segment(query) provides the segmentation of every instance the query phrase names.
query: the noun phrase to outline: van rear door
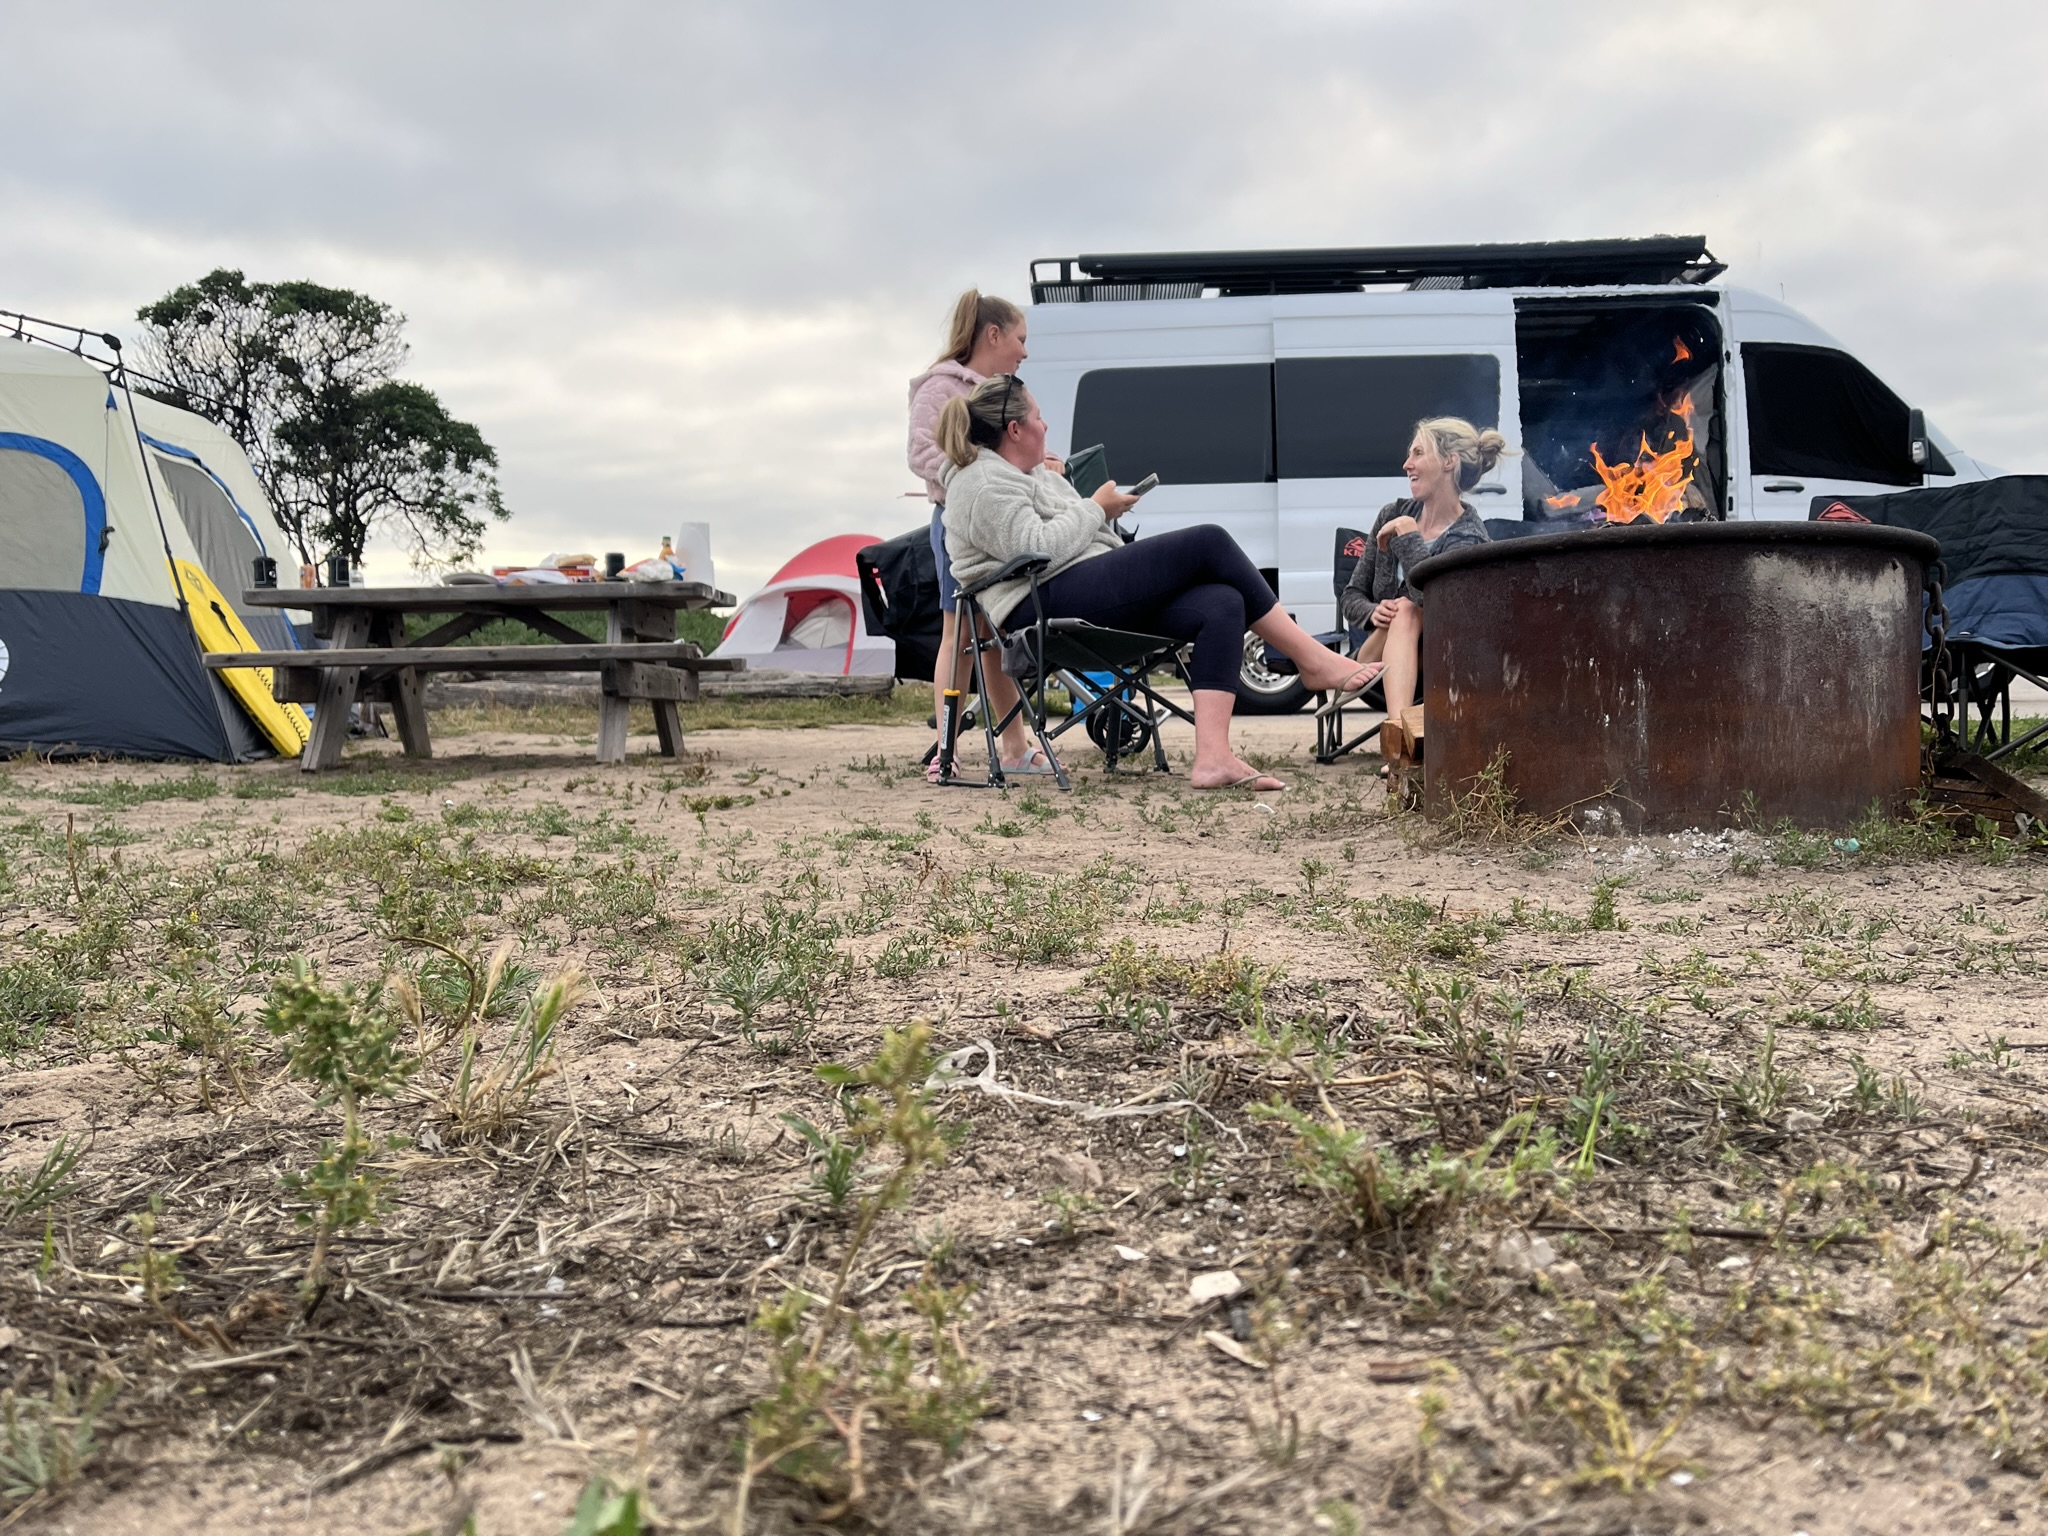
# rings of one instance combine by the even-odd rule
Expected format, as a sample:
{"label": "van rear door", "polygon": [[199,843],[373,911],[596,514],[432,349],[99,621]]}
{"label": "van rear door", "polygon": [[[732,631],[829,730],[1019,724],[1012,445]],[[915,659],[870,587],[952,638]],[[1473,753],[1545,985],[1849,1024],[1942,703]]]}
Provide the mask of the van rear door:
{"label": "van rear door", "polygon": [[[1332,577],[1335,529],[1368,529],[1383,504],[1409,493],[1402,465],[1419,419],[1455,414],[1519,440],[1512,296],[1505,290],[1426,290],[1278,296],[1273,299],[1274,435],[1278,479],[1277,546],[1281,600],[1313,632],[1337,627]],[[1483,516],[1518,516],[1521,502],[1519,462],[1511,457],[1495,468],[1468,497]]]}
{"label": "van rear door", "polygon": [[1516,300],[1524,519],[1573,528],[1603,517],[1682,513],[1719,519],[1728,505],[1723,330],[1715,312],[1716,292],[1692,290],[1570,295],[1524,294]]}

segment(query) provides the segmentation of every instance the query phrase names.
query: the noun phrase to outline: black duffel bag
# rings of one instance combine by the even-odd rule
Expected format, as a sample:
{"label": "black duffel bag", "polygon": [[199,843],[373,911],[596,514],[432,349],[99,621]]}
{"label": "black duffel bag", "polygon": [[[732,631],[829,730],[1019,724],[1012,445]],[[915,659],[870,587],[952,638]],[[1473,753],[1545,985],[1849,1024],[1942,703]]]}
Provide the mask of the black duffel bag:
{"label": "black duffel bag", "polygon": [[895,645],[895,676],[900,679],[931,681],[940,649],[941,614],[937,568],[927,523],[912,531],[862,549],[855,556],[866,632],[891,638]]}

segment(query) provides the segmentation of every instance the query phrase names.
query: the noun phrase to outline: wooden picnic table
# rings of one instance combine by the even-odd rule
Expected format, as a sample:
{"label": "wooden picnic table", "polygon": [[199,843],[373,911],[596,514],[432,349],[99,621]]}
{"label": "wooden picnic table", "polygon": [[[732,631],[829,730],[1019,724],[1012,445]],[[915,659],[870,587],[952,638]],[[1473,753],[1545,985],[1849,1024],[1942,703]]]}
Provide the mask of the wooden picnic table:
{"label": "wooden picnic table", "polygon": [[[596,757],[601,763],[624,760],[630,700],[651,701],[661,752],[676,757],[683,746],[677,703],[696,699],[698,672],[744,670],[744,661],[704,657],[696,644],[676,640],[676,611],[732,606],[734,597],[703,583],[597,581],[529,586],[463,585],[394,588],[344,587],[254,589],[242,594],[247,606],[309,610],[324,649],[219,653],[206,656],[208,668],[272,668],[274,698],[315,706],[312,736],[300,758],[306,772],[332,767],[340,761],[352,706],[360,699],[391,703],[406,754],[432,756],[422,680],[432,672],[597,670],[602,684]],[[452,643],[500,618],[517,622],[554,643],[512,646],[465,646]],[[554,616],[560,612],[604,611],[607,639],[598,644]],[[404,638],[404,620],[409,614],[450,614],[450,619],[409,643]]]}

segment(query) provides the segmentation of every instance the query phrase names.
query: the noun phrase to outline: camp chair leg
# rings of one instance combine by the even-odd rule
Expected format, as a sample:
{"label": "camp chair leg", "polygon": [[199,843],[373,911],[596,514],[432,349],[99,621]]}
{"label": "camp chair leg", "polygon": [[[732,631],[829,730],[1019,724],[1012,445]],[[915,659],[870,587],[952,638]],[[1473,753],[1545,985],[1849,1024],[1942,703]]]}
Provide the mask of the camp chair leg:
{"label": "camp chair leg", "polygon": [[432,745],[423,697],[423,681],[417,668],[406,667],[398,670],[390,679],[388,694],[404,753],[411,757],[428,758],[432,757]]}
{"label": "camp chair leg", "polygon": [[[359,692],[363,669],[358,667],[336,667],[322,670],[311,737],[300,756],[301,771],[314,772],[338,766],[347,737],[349,720]],[[331,644],[336,649],[361,647],[368,638],[370,615],[361,611],[341,614],[334,623]]]}
{"label": "camp chair leg", "polygon": [[[1035,708],[1027,708],[1027,717],[1040,751],[1051,768],[1058,787],[1063,791],[1070,791],[1072,787],[1064,766],[1053,750],[1052,740],[1046,729],[1047,714],[1044,695],[1046,669],[1041,667],[1034,686]],[[1020,688],[1020,707],[1024,707],[1025,695]]]}

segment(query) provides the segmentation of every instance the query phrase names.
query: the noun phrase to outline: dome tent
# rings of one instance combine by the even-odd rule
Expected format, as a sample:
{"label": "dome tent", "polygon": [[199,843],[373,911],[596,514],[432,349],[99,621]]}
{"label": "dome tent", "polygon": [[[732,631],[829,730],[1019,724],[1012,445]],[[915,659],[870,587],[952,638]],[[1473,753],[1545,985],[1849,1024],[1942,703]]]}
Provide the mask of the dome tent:
{"label": "dome tent", "polygon": [[[204,668],[188,604],[213,599],[201,589],[209,583],[231,608],[251,579],[251,559],[262,553],[287,563],[291,554],[241,452],[220,430],[197,416],[134,395],[99,366],[68,349],[0,337],[0,642],[7,656],[0,674],[0,749],[240,761],[268,750],[224,682]],[[294,644],[281,613],[249,609],[236,615],[263,644]],[[197,585],[175,575],[173,561],[207,578]]]}
{"label": "dome tent", "polygon": [[881,541],[868,534],[848,534],[829,538],[804,549],[778,570],[767,584],[746,599],[729,622],[715,656],[744,658],[750,670],[775,670],[838,675],[894,675],[894,643],[887,637],[868,634],[862,623],[855,553]]}

